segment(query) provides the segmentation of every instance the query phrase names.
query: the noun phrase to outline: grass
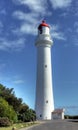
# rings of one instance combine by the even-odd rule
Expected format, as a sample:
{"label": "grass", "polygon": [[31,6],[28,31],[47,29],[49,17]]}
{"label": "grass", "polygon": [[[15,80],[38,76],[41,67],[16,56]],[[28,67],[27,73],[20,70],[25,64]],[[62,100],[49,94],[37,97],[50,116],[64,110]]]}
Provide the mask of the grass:
{"label": "grass", "polygon": [[16,130],[20,130],[21,128],[28,127],[39,123],[37,122],[28,122],[26,123],[21,123],[13,124],[12,126],[8,127],[0,127],[0,130],[12,130],[13,127],[16,127]]}

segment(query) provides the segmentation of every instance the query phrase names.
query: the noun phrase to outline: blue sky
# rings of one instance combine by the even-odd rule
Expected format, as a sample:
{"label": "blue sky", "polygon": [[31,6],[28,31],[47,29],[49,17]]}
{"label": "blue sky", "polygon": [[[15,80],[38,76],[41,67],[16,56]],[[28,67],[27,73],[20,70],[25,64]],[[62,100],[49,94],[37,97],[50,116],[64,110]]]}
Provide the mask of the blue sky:
{"label": "blue sky", "polygon": [[52,48],[52,57],[53,79],[54,102],[56,108],[60,106],[78,106],[78,1],[76,0],[43,0],[10,0],[0,0],[0,83],[10,88],[13,87],[16,94],[16,96],[23,98],[23,101],[28,104],[31,108],[34,108],[35,100],[36,78],[36,52],[35,41],[37,34],[37,28],[40,23],[43,19],[46,19],[46,21],[50,26],[50,28],[51,36],[54,42],[54,44]]}

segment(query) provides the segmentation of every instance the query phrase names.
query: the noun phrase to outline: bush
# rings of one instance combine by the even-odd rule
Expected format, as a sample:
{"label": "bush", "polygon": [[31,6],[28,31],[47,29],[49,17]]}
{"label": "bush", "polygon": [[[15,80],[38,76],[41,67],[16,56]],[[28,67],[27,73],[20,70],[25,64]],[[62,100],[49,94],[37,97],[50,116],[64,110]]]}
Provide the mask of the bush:
{"label": "bush", "polygon": [[0,117],[0,127],[4,127],[12,125],[11,124],[11,123],[7,117]]}
{"label": "bush", "polygon": [[70,115],[72,116],[68,115],[63,116],[66,118],[64,119],[78,119],[78,115]]}
{"label": "bush", "polygon": [[14,124],[17,120],[17,115],[12,106],[10,106],[6,100],[0,97],[0,117],[8,117],[9,120],[14,122]]}

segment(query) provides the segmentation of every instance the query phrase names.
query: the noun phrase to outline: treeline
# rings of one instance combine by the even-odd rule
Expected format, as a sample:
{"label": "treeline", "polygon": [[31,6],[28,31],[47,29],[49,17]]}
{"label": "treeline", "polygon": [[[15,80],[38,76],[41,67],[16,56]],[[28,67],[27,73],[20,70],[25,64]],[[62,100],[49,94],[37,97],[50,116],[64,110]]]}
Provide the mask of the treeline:
{"label": "treeline", "polygon": [[7,88],[1,84],[0,85],[0,125],[1,127],[3,123],[3,126],[7,125],[11,125],[12,123],[21,122],[27,122],[36,120],[36,115],[34,110],[30,109],[28,105],[24,103],[23,104],[22,98],[17,98],[16,96],[13,88]]}
{"label": "treeline", "polygon": [[78,119],[78,115],[65,115],[65,117],[64,115],[65,119]]}

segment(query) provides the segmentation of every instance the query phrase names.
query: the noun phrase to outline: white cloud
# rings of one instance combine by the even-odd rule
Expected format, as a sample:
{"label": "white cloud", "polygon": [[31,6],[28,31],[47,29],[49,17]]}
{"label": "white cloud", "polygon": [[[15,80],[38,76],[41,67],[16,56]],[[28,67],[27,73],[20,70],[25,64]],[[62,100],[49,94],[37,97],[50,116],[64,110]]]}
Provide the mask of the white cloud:
{"label": "white cloud", "polygon": [[74,24],[74,28],[76,33],[78,33],[78,22],[77,20]]}
{"label": "white cloud", "polygon": [[0,14],[4,15],[8,14],[7,13],[5,9],[0,9]]}
{"label": "white cloud", "polygon": [[0,28],[4,27],[3,26],[3,24],[0,20]]}
{"label": "white cloud", "polygon": [[25,39],[24,38],[20,38],[16,40],[12,41],[5,38],[0,38],[0,50],[16,50],[14,51],[19,50],[20,50],[24,47],[25,43]]}
{"label": "white cloud", "polygon": [[33,24],[27,24],[26,23],[22,24],[22,26],[20,28],[20,32],[23,33],[30,34],[34,35],[36,30]]}
{"label": "white cloud", "polygon": [[78,47],[78,39],[74,39],[73,47],[74,45],[74,47]]}
{"label": "white cloud", "polygon": [[0,23],[0,34],[2,34],[3,28],[4,26],[1,20]]}
{"label": "white cloud", "polygon": [[[78,42],[76,42],[73,44],[78,47]],[[78,39],[76,40],[78,41]]]}
{"label": "white cloud", "polygon": [[[33,35],[37,35],[37,26],[34,26],[34,24],[30,24],[25,22],[23,22],[19,28],[15,30],[13,30],[13,34],[14,33],[18,35],[22,35],[26,34],[30,35],[29,34]],[[59,31],[59,29],[60,31],[59,26],[55,25],[52,25],[51,29],[50,27],[51,31],[50,30],[52,38],[60,40],[66,40],[66,37],[65,37],[63,32]]]}
{"label": "white cloud", "polygon": [[78,36],[74,35],[76,36],[73,36],[73,45],[78,47]]}
{"label": "white cloud", "polygon": [[66,38],[64,36],[62,32],[52,32],[52,37],[55,39],[62,40],[66,40]]}
{"label": "white cloud", "polygon": [[64,8],[70,6],[72,1],[73,0],[50,0],[51,3],[54,9],[60,8]]}
{"label": "white cloud", "polygon": [[[14,2],[14,3],[28,6],[31,11],[36,11],[34,12],[42,13],[46,11],[47,13],[47,10],[46,10],[48,6],[48,1],[47,0],[43,1],[45,0],[13,0]],[[72,0],[48,0],[51,2],[52,6],[54,9],[59,8],[63,8],[67,7],[71,5]]]}
{"label": "white cloud", "polygon": [[78,11],[76,11],[75,14],[75,16],[78,16]]}
{"label": "white cloud", "polygon": [[60,27],[56,25],[52,25],[51,30],[51,34],[52,38],[60,40],[66,40],[66,37],[65,37],[63,32],[59,31],[60,29]]}
{"label": "white cloud", "polygon": [[78,47],[78,34],[77,33],[73,33],[71,36],[71,39],[68,40],[72,40],[72,43],[68,45],[71,45],[75,47]]}
{"label": "white cloud", "polygon": [[[14,17],[20,20],[25,21],[21,23],[20,27],[15,30],[16,29],[12,30],[13,32],[14,33],[18,35],[29,34],[33,35],[37,34],[37,24],[39,24],[37,18],[38,20],[38,15],[33,13],[28,14],[30,13],[26,14],[24,12],[20,11],[15,11],[13,14]],[[53,38],[61,40],[65,40],[64,34],[61,32],[59,32],[59,27],[55,25],[52,25],[51,33]]]}
{"label": "white cloud", "polygon": [[[5,76],[3,72],[3,70],[1,74],[0,72],[0,82],[3,84],[7,84],[7,83],[9,84],[5,86],[7,86],[10,85],[8,86],[16,85],[24,84],[25,83],[25,79],[24,81],[20,76],[16,77],[12,75],[12,77],[8,75],[9,76]],[[1,63],[0,66],[2,66]],[[5,65],[6,67],[6,64]]]}
{"label": "white cloud", "polygon": [[24,82],[24,80],[19,79],[12,82],[15,84],[23,84]]}
{"label": "white cloud", "polygon": [[0,63],[0,71],[2,71],[6,66],[6,64],[4,63]]}
{"label": "white cloud", "polygon": [[15,19],[23,20],[29,23],[37,23],[38,19],[37,21],[38,17],[38,14],[36,13],[25,13],[21,11],[16,11],[13,13],[13,17],[17,18]]}
{"label": "white cloud", "polygon": [[77,20],[74,24],[74,27],[78,27],[78,22]]}
{"label": "white cloud", "polygon": [[33,24],[25,23],[26,22],[22,23],[20,27],[15,30],[12,30],[13,33],[19,36],[22,36],[27,34],[30,35],[28,34],[33,35],[37,34],[37,30],[35,26]]}
{"label": "white cloud", "polygon": [[68,12],[63,12],[65,13],[61,13],[60,16],[60,17],[64,17],[64,18],[68,16]]}
{"label": "white cloud", "polygon": [[14,2],[14,3],[28,6],[30,10],[38,13],[45,13],[45,9],[47,8],[47,1],[45,0],[46,1],[42,0],[37,1],[39,0],[13,0]]}
{"label": "white cloud", "polygon": [[31,12],[33,13],[27,13],[27,14],[21,11],[16,11],[13,13],[13,17],[18,19],[23,22],[21,23],[20,27],[17,28],[12,30],[12,32],[18,35],[28,34],[32,34],[32,35],[36,34],[36,29],[38,22],[38,14],[36,13]]}

